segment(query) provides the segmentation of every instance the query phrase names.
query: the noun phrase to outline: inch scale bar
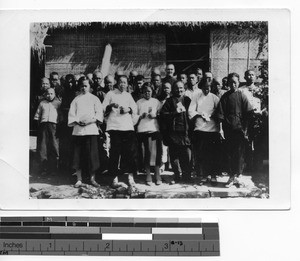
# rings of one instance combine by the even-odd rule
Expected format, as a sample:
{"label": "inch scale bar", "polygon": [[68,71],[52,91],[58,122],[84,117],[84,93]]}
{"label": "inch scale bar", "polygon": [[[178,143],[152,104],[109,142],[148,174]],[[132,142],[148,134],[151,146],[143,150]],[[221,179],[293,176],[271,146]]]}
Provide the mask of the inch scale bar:
{"label": "inch scale bar", "polygon": [[219,237],[219,228],[217,222],[201,222],[201,219],[196,219],[188,218],[183,219],[173,218],[122,218],[92,217],[2,217],[0,220],[0,255],[89,255],[104,256],[108,255],[129,256],[220,256]]}

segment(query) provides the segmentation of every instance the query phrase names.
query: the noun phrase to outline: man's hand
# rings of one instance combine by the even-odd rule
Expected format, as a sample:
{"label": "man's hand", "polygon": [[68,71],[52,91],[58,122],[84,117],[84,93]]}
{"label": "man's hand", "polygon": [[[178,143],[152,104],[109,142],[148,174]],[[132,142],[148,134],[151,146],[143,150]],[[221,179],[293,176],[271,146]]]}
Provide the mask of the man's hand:
{"label": "man's hand", "polygon": [[181,113],[186,111],[185,107],[181,106],[183,107],[179,106],[181,107],[177,107],[176,111],[178,112],[176,113]]}
{"label": "man's hand", "polygon": [[243,133],[245,140],[249,141],[247,140],[249,140],[248,131],[247,130],[243,130]]}
{"label": "man's hand", "polygon": [[143,113],[142,113],[141,117],[140,115],[141,119],[143,119],[147,117],[147,113],[145,112]]}
{"label": "man's hand", "polygon": [[156,114],[155,114],[152,112],[148,114],[148,118],[151,119],[155,119],[156,118]]}
{"label": "man's hand", "polygon": [[120,114],[125,114],[130,112],[131,110],[131,109],[127,107],[128,108],[125,108],[121,106],[120,107]]}
{"label": "man's hand", "polygon": [[86,126],[86,123],[84,121],[80,121],[75,123],[79,124],[78,125],[82,126]]}
{"label": "man's hand", "polygon": [[222,140],[225,140],[224,131],[221,129],[219,132]]}
{"label": "man's hand", "polygon": [[108,106],[111,106],[111,108],[118,108],[119,106],[119,105],[115,103],[112,103]]}

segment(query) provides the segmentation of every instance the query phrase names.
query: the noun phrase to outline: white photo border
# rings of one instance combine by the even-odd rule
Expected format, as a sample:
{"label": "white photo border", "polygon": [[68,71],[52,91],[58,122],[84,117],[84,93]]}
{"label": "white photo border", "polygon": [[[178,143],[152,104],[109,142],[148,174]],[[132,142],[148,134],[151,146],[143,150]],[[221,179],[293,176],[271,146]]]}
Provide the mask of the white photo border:
{"label": "white photo border", "polygon": [[[0,170],[2,187],[0,191],[0,208],[4,210],[201,210],[224,210],[235,209],[239,210],[270,209],[290,209],[291,180],[290,173],[290,132],[291,124],[290,95],[291,91],[290,78],[291,65],[290,42],[290,14],[288,10],[281,9],[251,9],[219,10],[215,9],[201,10],[144,10],[48,10],[26,11],[0,11],[0,51],[1,55],[0,64],[1,79],[0,112],[1,117],[0,128]],[[269,57],[269,108],[270,114],[269,157],[270,166],[269,175],[270,199],[264,199],[248,198],[171,199],[33,199],[29,199],[29,115],[30,51],[30,24],[34,22],[121,22],[124,21],[132,22],[179,21],[268,21]]]}

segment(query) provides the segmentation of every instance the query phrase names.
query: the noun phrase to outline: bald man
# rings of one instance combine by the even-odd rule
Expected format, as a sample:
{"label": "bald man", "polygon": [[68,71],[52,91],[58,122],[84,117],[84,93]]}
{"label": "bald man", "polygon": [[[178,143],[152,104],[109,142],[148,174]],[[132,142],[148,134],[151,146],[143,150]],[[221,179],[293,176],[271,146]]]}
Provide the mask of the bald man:
{"label": "bald man", "polygon": [[172,64],[168,64],[166,68],[166,77],[162,79],[162,83],[169,82],[173,87],[173,85],[177,80],[176,76],[175,75],[175,66]]}
{"label": "bald man", "polygon": [[111,75],[107,75],[104,79],[104,86],[105,84],[104,90],[106,93],[114,89],[115,80],[113,76]]}

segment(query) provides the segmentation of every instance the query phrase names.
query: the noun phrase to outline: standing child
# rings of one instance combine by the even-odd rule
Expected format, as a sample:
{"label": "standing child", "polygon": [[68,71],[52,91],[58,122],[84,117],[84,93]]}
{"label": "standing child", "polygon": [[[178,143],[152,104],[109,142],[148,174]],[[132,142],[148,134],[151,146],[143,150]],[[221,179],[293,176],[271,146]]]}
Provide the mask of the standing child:
{"label": "standing child", "polygon": [[162,119],[161,122],[161,126],[164,139],[164,144],[169,146],[169,150],[171,161],[172,168],[174,172],[175,179],[170,184],[174,184],[177,179],[178,182],[181,178],[184,180],[190,180],[190,167],[191,159],[190,140],[188,134],[189,127],[188,118],[187,112],[191,101],[189,97],[184,96],[185,91],[183,82],[179,81],[174,83],[173,88],[173,95],[167,99],[161,110],[160,114]]}
{"label": "standing child", "polygon": [[162,163],[162,142],[159,131],[159,127],[157,119],[158,113],[162,104],[156,99],[152,97],[153,89],[150,83],[145,83],[142,88],[144,98],[137,101],[137,112],[139,116],[139,121],[137,125],[137,135],[139,143],[144,146],[144,165],[146,172],[146,184],[151,186],[152,182],[152,178],[150,172],[151,148],[155,141],[156,146],[155,175],[156,185],[161,185],[160,167]]}
{"label": "standing child", "polygon": [[77,180],[75,187],[83,186],[82,179],[82,170],[90,174],[90,181],[93,186],[97,187],[101,186],[95,181],[95,173],[99,168],[98,140],[99,132],[97,125],[103,122],[103,109],[100,100],[94,95],[90,93],[90,88],[89,79],[84,76],[79,79],[78,84],[82,92],[71,102],[68,118],[68,126],[73,127],[74,149],[73,167],[76,171]]}
{"label": "standing child", "polygon": [[128,84],[128,80],[126,76],[119,76],[117,84],[117,88],[107,93],[103,103],[103,107],[105,111],[107,128],[106,129],[110,136],[109,168],[109,172],[113,179],[112,186],[115,187],[121,186],[118,181],[119,165],[120,161],[123,173],[128,172],[128,182],[130,186],[134,186],[135,184],[133,175],[137,173],[137,144],[136,135],[134,131],[133,117],[137,112],[137,107],[130,93],[127,92]]}
{"label": "standing child", "polygon": [[59,110],[61,103],[56,97],[54,88],[48,88],[46,91],[46,99],[41,101],[35,114],[34,119],[40,122],[38,130],[39,134],[39,142],[38,151],[40,163],[40,168],[42,172],[48,171],[52,171],[56,170],[59,157],[59,150],[58,143],[56,135],[56,129],[59,118]]}

